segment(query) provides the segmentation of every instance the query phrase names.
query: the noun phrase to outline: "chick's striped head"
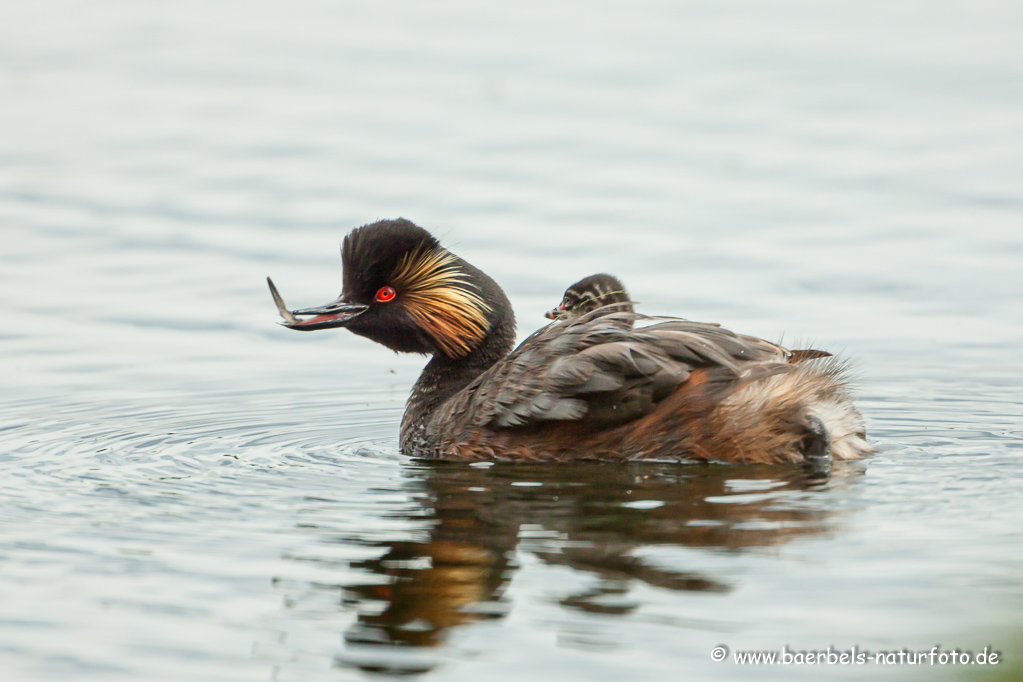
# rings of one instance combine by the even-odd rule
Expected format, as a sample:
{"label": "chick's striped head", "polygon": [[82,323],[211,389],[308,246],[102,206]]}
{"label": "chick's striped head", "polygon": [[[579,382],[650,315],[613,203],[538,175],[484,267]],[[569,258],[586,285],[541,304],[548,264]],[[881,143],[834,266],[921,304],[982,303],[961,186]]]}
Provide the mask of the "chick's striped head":
{"label": "chick's striped head", "polygon": [[561,304],[544,314],[549,320],[574,319],[605,306],[615,305],[614,311],[633,311],[631,298],[621,281],[612,275],[601,273],[586,277],[570,286],[565,292]]}

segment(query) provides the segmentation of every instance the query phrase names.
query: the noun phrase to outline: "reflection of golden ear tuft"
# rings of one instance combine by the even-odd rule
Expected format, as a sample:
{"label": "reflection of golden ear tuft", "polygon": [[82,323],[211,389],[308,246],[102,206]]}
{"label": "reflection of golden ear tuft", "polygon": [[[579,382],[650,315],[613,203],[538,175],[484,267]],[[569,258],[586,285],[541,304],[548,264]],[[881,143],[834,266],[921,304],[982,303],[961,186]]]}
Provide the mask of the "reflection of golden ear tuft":
{"label": "reflection of golden ear tuft", "polygon": [[459,269],[452,253],[442,249],[414,251],[403,257],[391,278],[392,285],[400,291],[403,305],[416,322],[429,334],[440,351],[451,358],[467,354],[480,343],[491,327],[487,315],[491,309]]}

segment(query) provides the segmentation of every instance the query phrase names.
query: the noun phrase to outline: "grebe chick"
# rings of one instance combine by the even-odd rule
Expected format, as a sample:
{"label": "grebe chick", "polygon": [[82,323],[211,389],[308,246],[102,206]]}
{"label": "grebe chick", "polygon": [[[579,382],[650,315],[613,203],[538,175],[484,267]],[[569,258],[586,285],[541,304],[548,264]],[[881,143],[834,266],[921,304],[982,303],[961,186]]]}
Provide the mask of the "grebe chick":
{"label": "grebe chick", "polygon": [[789,350],[754,337],[737,335],[714,324],[599,310],[538,330],[514,349],[515,323],[511,305],[501,288],[486,274],[442,247],[431,234],[404,219],[382,221],[354,229],[342,244],[343,290],[339,298],[328,305],[288,312],[271,281],[271,291],[288,328],[305,331],[342,327],[397,351],[432,355],[412,390],[401,424],[400,447],[409,456],[467,460],[688,459],[746,462],[792,462],[858,458],[869,452],[861,416],[853,405],[842,366],[832,358],[791,364]]}
{"label": "grebe chick", "polygon": [[628,293],[621,281],[610,274],[600,273],[584,278],[567,288],[560,304],[545,314],[546,318],[554,320],[574,319],[604,306],[615,305],[609,311],[633,312],[632,302]]}
{"label": "grebe chick", "polygon": [[[589,276],[573,284],[566,290],[561,303],[553,309],[544,314],[546,318],[554,320],[574,319],[603,307],[605,312],[634,312],[633,303],[623,283],[615,276],[604,273]],[[789,350],[788,362],[793,364],[807,360],[833,356],[829,352],[815,349]]]}

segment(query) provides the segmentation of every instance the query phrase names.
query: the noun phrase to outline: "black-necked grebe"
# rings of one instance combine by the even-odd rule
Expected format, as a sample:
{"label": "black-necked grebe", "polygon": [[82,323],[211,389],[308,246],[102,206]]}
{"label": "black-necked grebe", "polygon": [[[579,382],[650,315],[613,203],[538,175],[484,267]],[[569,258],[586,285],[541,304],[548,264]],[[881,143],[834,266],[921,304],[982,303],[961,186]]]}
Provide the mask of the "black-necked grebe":
{"label": "black-necked grebe", "polygon": [[457,459],[566,460],[583,459],[698,459],[746,462],[791,462],[857,458],[869,452],[861,416],[853,405],[842,365],[833,358],[794,357],[791,351],[755,337],[737,335],[716,325],[602,309],[551,324],[532,334],[514,350],[515,324],[512,308],[503,291],[490,277],[445,249],[428,232],[403,219],[376,222],[353,230],[342,243],[343,293],[326,306],[288,312],[271,282],[270,287],[287,327],[305,331],[342,327],[397,351],[432,355],[410,394],[401,425],[401,450],[412,456]]}
{"label": "black-necked grebe", "polygon": [[[604,273],[587,276],[567,288],[559,305],[544,314],[546,318],[554,320],[575,319],[600,308],[606,313],[613,312],[634,312],[633,303],[623,283],[615,276]],[[830,352],[814,349],[789,350],[788,363],[793,364],[802,361],[832,356]]]}

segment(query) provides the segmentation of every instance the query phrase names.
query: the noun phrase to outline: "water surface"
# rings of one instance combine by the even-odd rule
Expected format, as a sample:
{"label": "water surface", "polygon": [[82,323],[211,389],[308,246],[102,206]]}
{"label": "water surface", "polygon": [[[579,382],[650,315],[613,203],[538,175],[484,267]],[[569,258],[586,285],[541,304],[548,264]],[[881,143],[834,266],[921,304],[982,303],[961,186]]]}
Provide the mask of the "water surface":
{"label": "water surface", "polygon": [[[0,665],[12,680],[364,680],[411,673],[425,680],[971,678],[977,670],[747,667],[711,661],[710,649],[917,649],[994,647],[1020,666],[1023,583],[1023,122],[1023,11],[1017,2],[521,3],[503,8],[467,3],[71,2],[0,4]],[[324,303],[340,291],[338,242],[351,227],[397,215],[414,220],[503,285],[515,306],[522,337],[538,327],[567,284],[598,270],[619,274],[646,311],[720,322],[737,331],[840,351],[853,365],[875,455],[819,482],[789,468],[706,465],[471,466],[414,462],[397,453],[397,428],[405,398],[422,364],[340,331],[298,335],[279,327],[264,279],[271,274],[294,307]]]}

